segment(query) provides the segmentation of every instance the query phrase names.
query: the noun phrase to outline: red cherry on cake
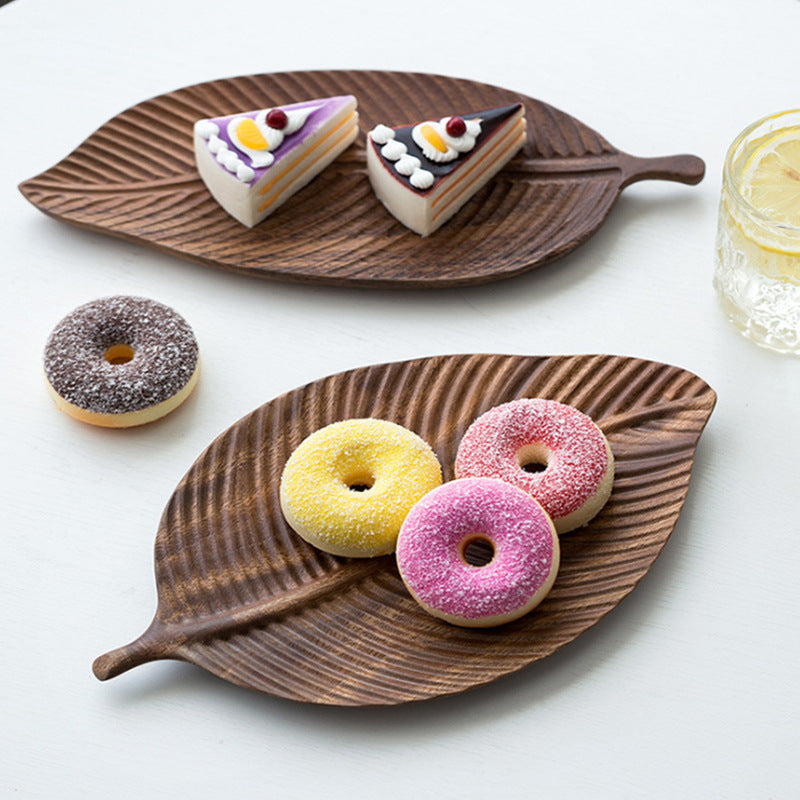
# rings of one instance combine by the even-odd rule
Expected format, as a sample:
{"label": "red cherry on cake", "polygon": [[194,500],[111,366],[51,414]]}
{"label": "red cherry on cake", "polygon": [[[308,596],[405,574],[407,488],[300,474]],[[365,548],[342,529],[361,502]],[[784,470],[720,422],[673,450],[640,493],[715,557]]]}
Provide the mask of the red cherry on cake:
{"label": "red cherry on cake", "polygon": [[462,136],[466,133],[466,123],[461,117],[455,116],[448,120],[445,126],[446,133],[453,138],[458,138]]}
{"label": "red cherry on cake", "polygon": [[285,112],[280,109],[271,109],[267,114],[265,119],[266,123],[269,127],[277,130],[281,130],[287,126],[288,122],[288,118]]}

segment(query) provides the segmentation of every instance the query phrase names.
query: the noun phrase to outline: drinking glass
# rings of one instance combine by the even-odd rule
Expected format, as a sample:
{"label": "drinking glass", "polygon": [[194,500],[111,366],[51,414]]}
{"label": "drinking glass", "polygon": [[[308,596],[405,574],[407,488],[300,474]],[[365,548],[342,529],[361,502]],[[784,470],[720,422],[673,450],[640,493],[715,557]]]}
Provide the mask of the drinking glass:
{"label": "drinking glass", "polygon": [[800,354],[800,109],[768,116],[750,125],[732,143],[725,159],[716,244],[716,264],[714,283],[722,308],[731,322],[746,336],[758,344],[779,352]]}

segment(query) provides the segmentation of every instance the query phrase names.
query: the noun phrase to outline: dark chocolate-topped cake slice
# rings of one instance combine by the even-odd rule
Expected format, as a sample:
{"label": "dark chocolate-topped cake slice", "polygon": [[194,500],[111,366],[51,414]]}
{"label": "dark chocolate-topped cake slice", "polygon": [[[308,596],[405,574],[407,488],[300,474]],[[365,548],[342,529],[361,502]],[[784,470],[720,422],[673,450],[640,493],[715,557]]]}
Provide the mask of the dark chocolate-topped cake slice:
{"label": "dark chocolate-topped cake slice", "polygon": [[377,196],[397,219],[416,233],[426,237],[449,219],[517,153],[524,143],[526,127],[522,103],[393,128],[378,124],[368,135],[367,158],[370,179]]}

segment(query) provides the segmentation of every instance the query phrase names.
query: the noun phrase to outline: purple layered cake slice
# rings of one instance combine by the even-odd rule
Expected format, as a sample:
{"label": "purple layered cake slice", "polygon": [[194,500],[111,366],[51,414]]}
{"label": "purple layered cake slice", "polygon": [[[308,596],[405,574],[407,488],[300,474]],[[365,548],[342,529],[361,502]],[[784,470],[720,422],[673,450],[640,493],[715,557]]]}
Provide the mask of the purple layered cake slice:
{"label": "purple layered cake slice", "polygon": [[194,146],[198,170],[211,194],[228,213],[244,225],[251,227],[260,222],[308,183],[355,140],[358,130],[358,116],[355,97],[349,95],[320,99],[272,108],[243,112],[228,116],[199,120],[194,127]]}
{"label": "purple layered cake slice", "polygon": [[368,173],[375,193],[391,214],[410,229],[425,237],[447,221],[521,149],[526,137],[526,123],[522,103],[393,128],[380,124],[369,133],[367,147]]}

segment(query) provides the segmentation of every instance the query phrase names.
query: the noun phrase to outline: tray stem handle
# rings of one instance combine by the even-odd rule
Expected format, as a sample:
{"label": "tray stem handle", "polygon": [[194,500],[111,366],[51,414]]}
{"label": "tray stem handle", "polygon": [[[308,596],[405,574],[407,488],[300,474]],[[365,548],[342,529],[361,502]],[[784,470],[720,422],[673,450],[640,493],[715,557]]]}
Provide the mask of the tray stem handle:
{"label": "tray stem handle", "polygon": [[117,676],[133,668],[152,661],[173,657],[175,647],[162,636],[158,635],[156,628],[161,628],[154,624],[137,639],[129,644],[122,646],[96,658],[92,666],[93,673],[99,680],[104,681]]}
{"label": "tray stem handle", "polygon": [[686,154],[658,157],[644,158],[623,154],[622,164],[623,176],[622,187],[641,180],[665,180],[679,182],[691,185],[697,184],[703,179],[705,172],[705,163],[697,156]]}

